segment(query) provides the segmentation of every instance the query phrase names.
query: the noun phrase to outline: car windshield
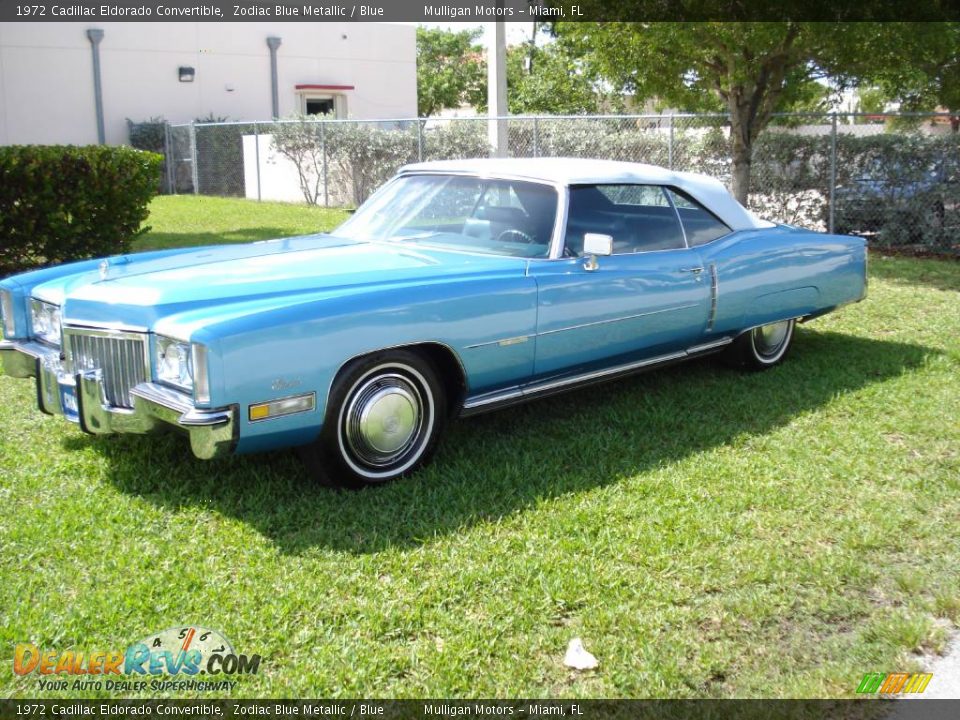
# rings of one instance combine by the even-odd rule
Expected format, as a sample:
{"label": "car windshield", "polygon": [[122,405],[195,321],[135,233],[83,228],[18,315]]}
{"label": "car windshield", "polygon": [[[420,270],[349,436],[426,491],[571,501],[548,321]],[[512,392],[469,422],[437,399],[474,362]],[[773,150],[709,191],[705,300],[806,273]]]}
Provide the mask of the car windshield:
{"label": "car windshield", "polygon": [[360,207],[350,219],[332,233],[337,236],[366,241],[409,242],[456,250],[531,258],[548,256],[555,221],[558,199],[557,192],[552,186],[530,182],[451,175],[426,174],[402,176],[385,186]]}

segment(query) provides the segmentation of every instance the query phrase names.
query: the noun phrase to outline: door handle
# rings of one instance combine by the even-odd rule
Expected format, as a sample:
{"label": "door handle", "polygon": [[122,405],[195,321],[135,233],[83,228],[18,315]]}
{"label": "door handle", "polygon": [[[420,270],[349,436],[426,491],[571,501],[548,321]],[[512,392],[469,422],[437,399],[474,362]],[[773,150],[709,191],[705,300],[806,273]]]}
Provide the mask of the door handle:
{"label": "door handle", "polygon": [[704,271],[704,267],[700,266],[696,267],[690,267],[680,268],[680,272],[689,272],[698,275]]}

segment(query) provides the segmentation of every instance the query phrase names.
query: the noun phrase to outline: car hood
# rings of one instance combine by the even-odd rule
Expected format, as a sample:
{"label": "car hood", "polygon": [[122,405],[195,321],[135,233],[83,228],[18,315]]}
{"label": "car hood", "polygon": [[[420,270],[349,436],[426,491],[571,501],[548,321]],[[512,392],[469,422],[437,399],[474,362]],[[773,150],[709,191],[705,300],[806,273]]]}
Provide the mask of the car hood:
{"label": "car hood", "polygon": [[149,253],[108,258],[97,270],[64,276],[33,287],[32,296],[63,306],[64,322],[89,325],[116,324],[149,328],[159,318],[183,311],[235,302],[332,292],[349,293],[364,292],[405,283],[424,283],[487,274],[524,273],[527,259],[451,252],[420,246],[363,242],[327,235],[314,235],[249,244],[202,247],[174,254]]}

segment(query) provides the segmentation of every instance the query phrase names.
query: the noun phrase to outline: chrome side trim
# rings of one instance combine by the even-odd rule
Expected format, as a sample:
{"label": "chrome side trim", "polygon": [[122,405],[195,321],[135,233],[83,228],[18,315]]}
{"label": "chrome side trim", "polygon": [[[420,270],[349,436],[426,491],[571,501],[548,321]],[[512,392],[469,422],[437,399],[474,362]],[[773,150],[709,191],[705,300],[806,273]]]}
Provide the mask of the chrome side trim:
{"label": "chrome side trim", "polygon": [[643,313],[596,321],[561,328],[557,329],[553,329],[537,333],[537,337],[599,325],[607,324],[659,314],[667,312],[671,312],[696,307],[697,303],[693,303],[684,305],[660,309]]}
{"label": "chrome side trim", "polygon": [[518,401],[524,399],[524,391],[517,387],[514,387],[507,390],[497,391],[490,393],[479,395],[465,402],[462,408],[462,414],[473,414],[466,412],[481,408],[491,405],[498,405],[502,403],[513,401]]}
{"label": "chrome side trim", "polygon": [[685,350],[569,376],[544,380],[522,386],[514,386],[506,389],[483,394],[467,399],[462,406],[461,416],[469,416],[508,405],[519,403],[545,395],[591,384],[634,372],[663,366],[706,353],[716,351],[734,341],[731,337],[725,337],[712,342],[693,346]]}
{"label": "chrome side trim", "polygon": [[714,341],[690,347],[686,350],[686,354],[689,356],[718,349],[730,344],[733,342],[733,338],[729,337],[725,337]]}
{"label": "chrome side trim", "polygon": [[466,349],[474,349],[488,346],[497,345],[504,347],[523,343],[528,341],[530,336],[516,336],[512,337],[479,343],[466,346]]}
{"label": "chrome side trim", "polygon": [[718,302],[718,275],[715,263],[710,263],[709,267],[710,279],[710,295],[711,301],[708,322],[706,328],[707,332],[712,331],[715,324]]}
{"label": "chrome side trim", "polygon": [[[588,382],[616,374],[630,372],[634,370],[685,358],[687,352],[676,352],[651,358],[578,375],[538,384],[531,386],[529,390],[538,393]],[[524,388],[524,394],[528,394],[528,389]]]}
{"label": "chrome side trim", "polygon": [[[618,322],[696,307],[696,302],[647,312],[595,321],[543,331],[535,334],[534,338],[548,335]],[[517,336],[465,346],[468,350],[487,346],[496,345],[504,347],[528,341],[530,336]]]}

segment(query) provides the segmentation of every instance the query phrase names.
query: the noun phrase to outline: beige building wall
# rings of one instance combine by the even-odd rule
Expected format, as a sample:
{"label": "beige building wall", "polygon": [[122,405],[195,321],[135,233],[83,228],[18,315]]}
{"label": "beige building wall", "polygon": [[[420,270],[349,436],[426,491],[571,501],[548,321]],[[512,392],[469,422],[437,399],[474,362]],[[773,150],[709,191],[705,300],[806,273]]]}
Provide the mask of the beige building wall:
{"label": "beige building wall", "polygon": [[[121,23],[0,23],[0,144],[57,143],[87,144],[97,142],[92,56],[86,30],[97,26],[105,32],[100,46],[106,141],[114,145],[128,142],[127,117],[137,122],[160,116],[176,124],[212,114],[235,120],[269,120],[272,112],[270,63],[266,37],[277,36],[283,41],[278,51],[279,110],[282,117],[301,110],[304,93],[337,93],[337,106],[344,116],[360,119],[406,118],[416,116],[415,28],[409,26],[372,23]],[[194,82],[180,82],[178,69],[182,66],[195,68]],[[296,90],[297,85],[353,86],[342,90]]]}

